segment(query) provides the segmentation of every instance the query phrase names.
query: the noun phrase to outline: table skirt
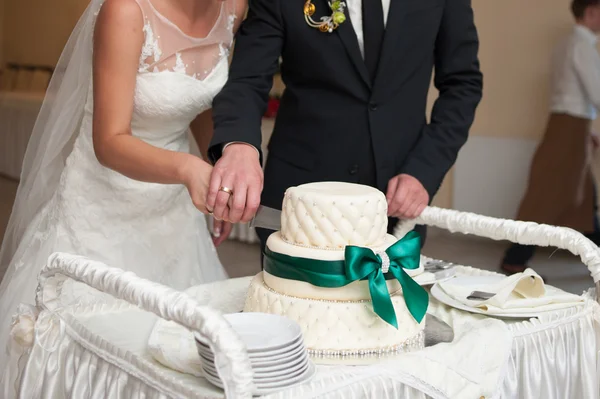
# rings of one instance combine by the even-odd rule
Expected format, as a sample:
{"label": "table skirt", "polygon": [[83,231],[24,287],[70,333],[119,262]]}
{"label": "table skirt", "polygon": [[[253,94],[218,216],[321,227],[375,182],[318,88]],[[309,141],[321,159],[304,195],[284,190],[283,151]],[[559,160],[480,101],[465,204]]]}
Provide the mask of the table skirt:
{"label": "table skirt", "polygon": [[[436,386],[412,378],[392,361],[368,366],[319,366],[317,376],[311,382],[267,397],[276,398],[478,398],[477,387],[485,384],[495,386],[494,392],[484,397],[526,399],[532,398],[559,399],[568,398],[595,399],[599,397],[599,381],[598,364],[600,343],[600,306],[591,298],[596,294],[589,292],[584,306],[556,311],[528,321],[498,321],[452,309],[433,300],[428,311],[453,326],[456,331],[477,323],[492,322],[505,325],[510,341],[499,373],[490,373],[491,381],[484,381],[489,373],[484,369],[469,375],[449,371],[438,376],[440,384]],[[17,393],[20,398],[44,397],[111,398],[160,398],[175,397],[222,398],[222,392],[203,379],[171,370],[159,364],[149,355],[146,345],[157,316],[120,301],[86,302],[78,295],[79,304],[73,306],[59,301],[53,308],[57,311],[41,314],[35,325],[35,345],[12,358],[21,364],[22,376],[9,376],[15,384],[9,385],[3,396],[10,399]],[[206,298],[218,298],[222,304],[219,309],[224,312],[234,312],[242,309],[250,278],[241,278],[201,286],[207,293]],[[475,344],[491,357],[504,342],[491,340]],[[457,357],[450,344],[436,345],[438,357],[431,359],[433,370],[446,349],[449,357]],[[466,381],[463,390],[452,392],[444,389],[448,381],[462,379]],[[462,266],[459,271],[470,275],[491,273]],[[479,364],[486,364],[485,355],[474,361],[475,370]],[[471,339],[484,340],[486,336],[475,333]]]}

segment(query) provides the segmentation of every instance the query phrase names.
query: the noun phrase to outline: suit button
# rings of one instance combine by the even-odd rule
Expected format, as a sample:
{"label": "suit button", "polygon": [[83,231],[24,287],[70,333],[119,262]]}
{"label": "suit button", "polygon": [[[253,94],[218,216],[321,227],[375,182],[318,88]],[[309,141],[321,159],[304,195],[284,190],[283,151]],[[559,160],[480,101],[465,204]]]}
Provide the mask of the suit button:
{"label": "suit button", "polygon": [[377,109],[377,104],[373,103],[370,103],[369,105],[369,109],[372,111],[376,111]]}
{"label": "suit button", "polygon": [[358,173],[359,169],[358,165],[354,164],[356,165],[352,165],[348,170],[349,174],[352,175],[356,175]]}

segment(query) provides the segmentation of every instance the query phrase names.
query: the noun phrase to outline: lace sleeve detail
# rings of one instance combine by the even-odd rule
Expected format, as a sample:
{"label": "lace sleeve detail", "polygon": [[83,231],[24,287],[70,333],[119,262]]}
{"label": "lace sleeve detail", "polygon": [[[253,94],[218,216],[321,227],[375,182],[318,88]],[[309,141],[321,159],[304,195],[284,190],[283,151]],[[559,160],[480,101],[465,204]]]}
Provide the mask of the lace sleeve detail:
{"label": "lace sleeve detail", "polygon": [[158,39],[155,35],[153,30],[149,22],[145,16],[143,21],[145,21],[143,30],[145,38],[140,57],[139,66],[139,72],[148,72],[151,64],[147,62],[152,59],[154,64],[159,61],[162,55],[162,52],[159,45]]}
{"label": "lace sleeve detail", "polygon": [[152,64],[160,60],[162,53],[159,43],[159,38],[155,33],[150,20],[149,15],[151,10],[148,3],[144,0],[135,0],[139,7],[142,13],[144,24],[143,28],[144,38],[144,42],[141,51],[138,69],[139,72],[148,72]]}
{"label": "lace sleeve detail", "polygon": [[234,11],[228,17],[228,19],[227,30],[233,33],[233,29],[235,24],[236,19],[237,21],[237,16],[234,9]]}
{"label": "lace sleeve detail", "polygon": [[156,73],[166,71],[185,74],[198,80],[202,80],[209,76],[222,59],[227,57],[233,41],[233,30],[237,16],[232,6],[238,0],[224,0],[215,7],[215,21],[204,37],[191,37],[153,6],[149,0],[136,0],[142,11],[144,23],[143,29],[144,41],[140,55],[138,73]]}
{"label": "lace sleeve detail", "polygon": [[[236,5],[239,0],[227,0],[228,16],[227,25],[227,29],[232,35],[232,40],[231,40],[233,43],[233,35],[234,37],[235,32],[233,32],[235,25],[236,22],[238,18]],[[243,15],[242,18],[243,20]],[[231,42],[230,45],[232,44]]]}

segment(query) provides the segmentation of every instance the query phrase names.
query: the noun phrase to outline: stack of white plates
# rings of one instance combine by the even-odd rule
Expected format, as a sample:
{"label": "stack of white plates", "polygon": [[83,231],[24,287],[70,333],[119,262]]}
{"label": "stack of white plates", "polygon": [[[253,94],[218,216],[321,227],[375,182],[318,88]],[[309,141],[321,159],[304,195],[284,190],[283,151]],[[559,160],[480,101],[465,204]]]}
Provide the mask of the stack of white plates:
{"label": "stack of white plates", "polygon": [[[256,389],[253,395],[264,395],[304,383],[315,375],[315,367],[309,359],[303,340],[300,326],[290,319],[280,316],[262,313],[236,313],[225,315],[225,318],[231,325],[246,346],[253,371],[253,379]],[[202,361],[202,369],[207,380],[218,387],[223,388],[223,384],[220,380],[214,360],[214,354],[204,339],[196,334],[197,347]]]}

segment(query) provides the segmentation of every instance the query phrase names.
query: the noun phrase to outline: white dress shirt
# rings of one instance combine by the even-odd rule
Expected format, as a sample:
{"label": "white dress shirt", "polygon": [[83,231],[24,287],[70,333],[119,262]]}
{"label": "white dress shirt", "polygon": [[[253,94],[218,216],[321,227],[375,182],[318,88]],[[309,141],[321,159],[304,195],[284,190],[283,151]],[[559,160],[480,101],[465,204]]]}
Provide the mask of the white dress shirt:
{"label": "white dress shirt", "polygon": [[[356,34],[360,50],[364,59],[364,38],[362,18],[362,0],[345,0],[347,7],[349,16],[354,30]],[[380,0],[382,3],[383,9],[384,23],[384,27],[386,24],[389,11],[390,4],[390,0]],[[380,1],[378,0],[363,0],[366,1]]]}
{"label": "white dress shirt", "polygon": [[553,83],[551,103],[551,111],[555,113],[564,113],[573,116],[592,120],[596,118],[597,111],[600,107],[600,56],[596,47],[597,37],[592,31],[581,25],[576,25],[572,33],[557,49],[554,60]]}

